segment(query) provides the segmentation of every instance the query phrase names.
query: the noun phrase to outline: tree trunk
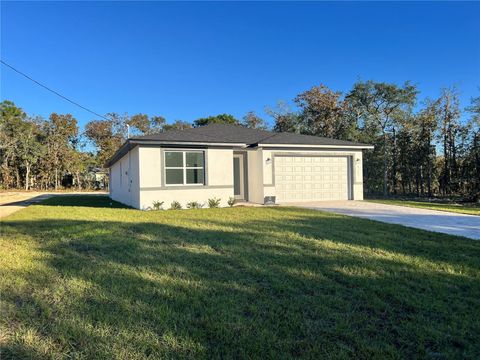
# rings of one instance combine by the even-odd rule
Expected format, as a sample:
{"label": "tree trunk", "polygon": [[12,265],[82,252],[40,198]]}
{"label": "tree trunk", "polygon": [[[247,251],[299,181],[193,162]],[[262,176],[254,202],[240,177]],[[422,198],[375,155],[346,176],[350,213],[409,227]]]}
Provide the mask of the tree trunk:
{"label": "tree trunk", "polygon": [[30,166],[27,162],[25,165],[26,170],[25,179],[25,190],[29,191],[30,177]]}
{"label": "tree trunk", "polygon": [[20,174],[17,166],[15,169],[15,173],[16,181],[15,188],[19,188],[21,187]]}
{"label": "tree trunk", "polygon": [[420,196],[424,197],[424,170],[422,164],[419,169],[420,173]]}
{"label": "tree trunk", "polygon": [[393,192],[396,196],[397,192],[397,145],[396,132],[394,127],[393,129],[393,155],[392,174],[392,182]]}
{"label": "tree trunk", "polygon": [[383,196],[386,197],[388,196],[388,191],[387,182],[388,182],[387,157],[388,153],[387,152],[387,135],[385,131],[383,131],[384,146],[383,171],[384,175],[383,184]]}
{"label": "tree trunk", "polygon": [[455,141],[455,135],[452,130],[450,133],[450,147],[451,149],[450,154],[451,158],[451,162],[450,169],[451,167],[450,180],[452,186],[449,187],[454,191],[452,192],[457,192],[458,190],[458,174],[457,161],[456,150],[457,152]]}
{"label": "tree trunk", "polygon": [[448,162],[448,142],[447,133],[445,130],[444,139],[444,150],[444,165],[443,184],[442,188],[443,187],[442,191],[444,195],[446,195],[448,191],[447,190],[449,182],[448,169],[449,171]]}
{"label": "tree trunk", "polygon": [[429,136],[428,139],[428,143],[427,162],[427,186],[428,196],[432,198],[432,172],[433,168],[431,152],[431,140]]}
{"label": "tree trunk", "polygon": [[59,170],[55,169],[55,176],[54,185],[54,189],[57,190],[58,188],[58,171]]}

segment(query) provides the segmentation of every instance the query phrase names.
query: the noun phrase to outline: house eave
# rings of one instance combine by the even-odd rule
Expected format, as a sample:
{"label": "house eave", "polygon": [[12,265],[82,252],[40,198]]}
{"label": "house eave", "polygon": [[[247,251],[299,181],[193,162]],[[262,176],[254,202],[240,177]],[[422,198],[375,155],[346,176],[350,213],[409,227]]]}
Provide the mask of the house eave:
{"label": "house eave", "polygon": [[228,143],[206,142],[193,142],[173,141],[169,141],[147,140],[130,140],[131,144],[142,145],[160,145],[164,146],[164,145],[168,146],[172,145],[179,146],[177,145],[192,146],[197,146],[220,147],[236,147],[236,148],[240,147],[242,148],[248,145],[244,143]]}
{"label": "house eave", "polygon": [[240,143],[231,143],[197,142],[166,141],[152,140],[129,139],[125,142],[105,164],[105,168],[109,168],[113,165],[119,160],[127,153],[135,147],[145,145],[149,146],[156,145],[162,147],[208,147],[213,148],[217,147],[240,148],[246,148],[248,144]]}
{"label": "house eave", "polygon": [[301,144],[267,144],[259,143],[255,146],[265,148],[300,148],[302,149],[307,148],[330,149],[358,149],[356,150],[370,149],[368,150],[374,149],[374,146],[361,144],[359,145],[323,145]]}

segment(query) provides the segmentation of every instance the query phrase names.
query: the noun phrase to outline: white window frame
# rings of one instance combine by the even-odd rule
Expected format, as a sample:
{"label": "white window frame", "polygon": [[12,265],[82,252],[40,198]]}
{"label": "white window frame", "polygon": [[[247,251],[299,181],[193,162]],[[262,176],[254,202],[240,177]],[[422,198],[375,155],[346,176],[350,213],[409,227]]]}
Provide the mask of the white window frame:
{"label": "white window frame", "polygon": [[[205,164],[205,150],[164,150],[163,160],[164,164],[163,169],[164,183],[166,187],[173,186],[205,186],[206,177]],[[166,154],[171,152],[175,152],[182,153],[183,165],[182,167],[167,167],[166,162]],[[203,158],[203,166],[197,167],[186,167],[186,153],[198,153],[202,154]],[[169,169],[183,170],[183,183],[169,184],[167,182],[166,174]],[[199,169],[203,170],[203,183],[187,183],[187,169]]]}

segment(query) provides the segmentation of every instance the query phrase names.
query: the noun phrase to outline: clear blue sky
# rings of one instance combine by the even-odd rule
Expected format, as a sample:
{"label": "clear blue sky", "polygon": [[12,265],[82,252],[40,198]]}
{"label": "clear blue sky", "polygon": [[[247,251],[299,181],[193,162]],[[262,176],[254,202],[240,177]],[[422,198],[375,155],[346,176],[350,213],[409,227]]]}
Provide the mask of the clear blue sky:
{"label": "clear blue sky", "polygon": [[[457,85],[461,93],[463,107],[467,105],[470,97],[480,95],[480,2],[370,3],[285,3],[224,3],[102,2],[98,3],[54,2],[47,3],[1,2],[1,58],[43,83],[101,114],[112,112],[135,114],[139,112],[165,116],[169,122],[178,119],[190,121],[200,117],[222,113],[230,113],[240,118],[250,109],[262,114],[266,106],[274,106],[278,100],[290,100],[297,94],[316,84],[323,83],[336,90],[348,91],[357,79],[403,83],[409,79],[418,85],[422,96],[436,97],[442,87]],[[72,113],[82,126],[94,117],[42,89],[1,65],[1,99],[11,99],[29,113],[47,117],[51,112]]]}

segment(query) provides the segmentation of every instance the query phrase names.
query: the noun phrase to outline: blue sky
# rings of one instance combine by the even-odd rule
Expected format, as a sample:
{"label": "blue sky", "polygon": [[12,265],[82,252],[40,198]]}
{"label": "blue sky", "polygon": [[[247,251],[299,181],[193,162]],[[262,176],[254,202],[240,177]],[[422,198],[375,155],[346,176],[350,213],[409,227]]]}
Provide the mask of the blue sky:
{"label": "blue sky", "polygon": [[[415,82],[421,91],[421,97],[436,97],[442,87],[456,85],[461,93],[462,105],[467,106],[470,97],[480,95],[480,2],[371,3],[329,2],[305,3],[269,2],[255,3],[209,2],[205,3],[121,2],[78,3],[74,2],[1,2],[1,58],[41,82],[101,114],[112,112],[135,114],[139,112],[165,116],[169,122],[178,119],[190,121],[200,117],[228,112],[240,118],[251,109],[262,115],[266,106],[274,106],[280,99],[289,101],[299,93],[319,83],[346,93],[357,79],[403,83],[406,79]],[[11,99],[29,113],[47,117],[51,112],[72,113],[82,125],[95,117],[57,97],[2,66],[1,71],[1,99]]]}

